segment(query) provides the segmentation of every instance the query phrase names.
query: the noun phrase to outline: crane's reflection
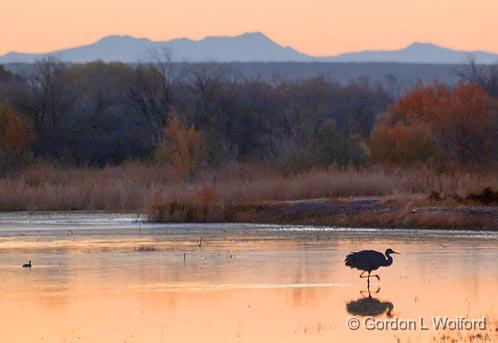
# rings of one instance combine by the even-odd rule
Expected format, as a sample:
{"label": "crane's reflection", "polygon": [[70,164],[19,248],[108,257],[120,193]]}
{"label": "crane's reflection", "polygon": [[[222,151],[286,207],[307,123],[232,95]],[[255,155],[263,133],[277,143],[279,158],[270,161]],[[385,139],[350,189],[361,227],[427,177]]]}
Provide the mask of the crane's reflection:
{"label": "crane's reflection", "polygon": [[[368,296],[363,295],[364,292],[359,292],[364,296],[356,300],[353,300],[347,303],[346,308],[347,312],[352,315],[367,316],[379,316],[385,314],[389,317],[391,317],[394,306],[391,302],[387,301],[382,301],[379,299],[373,297],[368,287]],[[373,294],[378,294],[380,291],[380,287],[375,293]]]}

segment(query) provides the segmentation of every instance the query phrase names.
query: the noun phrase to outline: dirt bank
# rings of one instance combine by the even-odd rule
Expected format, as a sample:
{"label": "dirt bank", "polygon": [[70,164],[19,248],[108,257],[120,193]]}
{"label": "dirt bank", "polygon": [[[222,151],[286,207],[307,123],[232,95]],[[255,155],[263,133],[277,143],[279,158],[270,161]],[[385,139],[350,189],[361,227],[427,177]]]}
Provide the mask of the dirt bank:
{"label": "dirt bank", "polygon": [[162,207],[153,209],[149,216],[152,221],[161,222],[196,221],[272,223],[284,224],[323,225],[358,227],[378,227],[462,229],[498,230],[498,207],[487,207],[463,204],[457,205],[435,204],[429,204],[408,198],[402,199],[383,197],[363,197],[361,198],[343,198],[269,202],[223,208],[189,208],[185,205],[176,204],[175,210],[186,213],[197,212],[191,216],[178,213],[173,214],[171,207],[166,208]]}

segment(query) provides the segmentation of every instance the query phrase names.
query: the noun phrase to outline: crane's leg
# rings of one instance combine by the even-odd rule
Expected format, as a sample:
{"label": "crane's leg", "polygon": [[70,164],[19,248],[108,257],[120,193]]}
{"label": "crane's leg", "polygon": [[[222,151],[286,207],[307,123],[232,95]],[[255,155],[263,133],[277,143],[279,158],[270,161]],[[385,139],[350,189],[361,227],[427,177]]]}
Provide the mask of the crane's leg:
{"label": "crane's leg", "polygon": [[367,272],[367,271],[363,271],[360,275],[359,277],[362,278],[367,278],[367,285],[369,288],[370,282],[370,275],[371,271],[369,271],[368,270],[368,275],[366,276],[362,275],[366,272]]}
{"label": "crane's leg", "polygon": [[372,298],[370,288],[368,288],[367,291],[362,290],[361,292],[360,290],[360,294],[365,298],[367,297],[366,294],[367,292],[368,294],[368,298]]}
{"label": "crane's leg", "polygon": [[368,271],[364,271],[360,274],[360,278],[365,278],[376,277],[380,282],[380,276],[376,274],[374,274],[370,275],[371,272],[368,272],[368,276],[363,276],[364,273]]}
{"label": "crane's leg", "polygon": [[[372,294],[370,287],[369,289],[368,287],[367,291],[360,291],[360,294],[365,297],[365,294],[364,293],[368,292],[368,297],[371,298],[372,298],[372,297],[371,293]],[[373,293],[374,294],[378,294],[380,292],[381,288],[380,287],[374,292]]]}

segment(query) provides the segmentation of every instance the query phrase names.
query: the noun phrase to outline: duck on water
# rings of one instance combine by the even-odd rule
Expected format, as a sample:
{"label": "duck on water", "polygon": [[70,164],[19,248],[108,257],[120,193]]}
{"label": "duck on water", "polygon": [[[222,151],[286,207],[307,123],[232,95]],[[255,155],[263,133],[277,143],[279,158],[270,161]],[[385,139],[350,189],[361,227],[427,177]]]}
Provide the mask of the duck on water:
{"label": "duck on water", "polygon": [[22,268],[31,268],[32,266],[31,260],[28,260],[30,261],[26,264],[24,264],[23,263]]}

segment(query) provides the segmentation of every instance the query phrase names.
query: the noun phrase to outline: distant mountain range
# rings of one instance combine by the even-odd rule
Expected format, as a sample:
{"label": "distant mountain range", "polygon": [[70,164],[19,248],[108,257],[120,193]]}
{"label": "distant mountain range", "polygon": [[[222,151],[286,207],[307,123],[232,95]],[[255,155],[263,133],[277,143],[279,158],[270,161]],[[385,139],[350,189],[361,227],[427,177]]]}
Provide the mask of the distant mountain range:
{"label": "distant mountain range", "polygon": [[154,51],[166,50],[170,52],[173,61],[198,62],[212,61],[221,62],[385,62],[408,63],[437,64],[458,64],[467,63],[472,57],[478,64],[498,64],[498,54],[482,51],[462,51],[454,50],[427,43],[414,43],[405,48],[389,51],[365,51],[346,53],[335,56],[319,57],[307,55],[292,48],[279,45],[262,33],[254,32],[232,37],[223,36],[217,37],[210,37],[197,41],[184,38],[167,41],[152,41],[148,39],[128,36],[108,36],[92,44],[77,47],[38,54],[11,52],[0,57],[0,64],[15,63],[31,63],[46,56],[55,56],[65,62],[82,63],[98,60],[107,62],[114,61],[133,63],[146,59]]}

